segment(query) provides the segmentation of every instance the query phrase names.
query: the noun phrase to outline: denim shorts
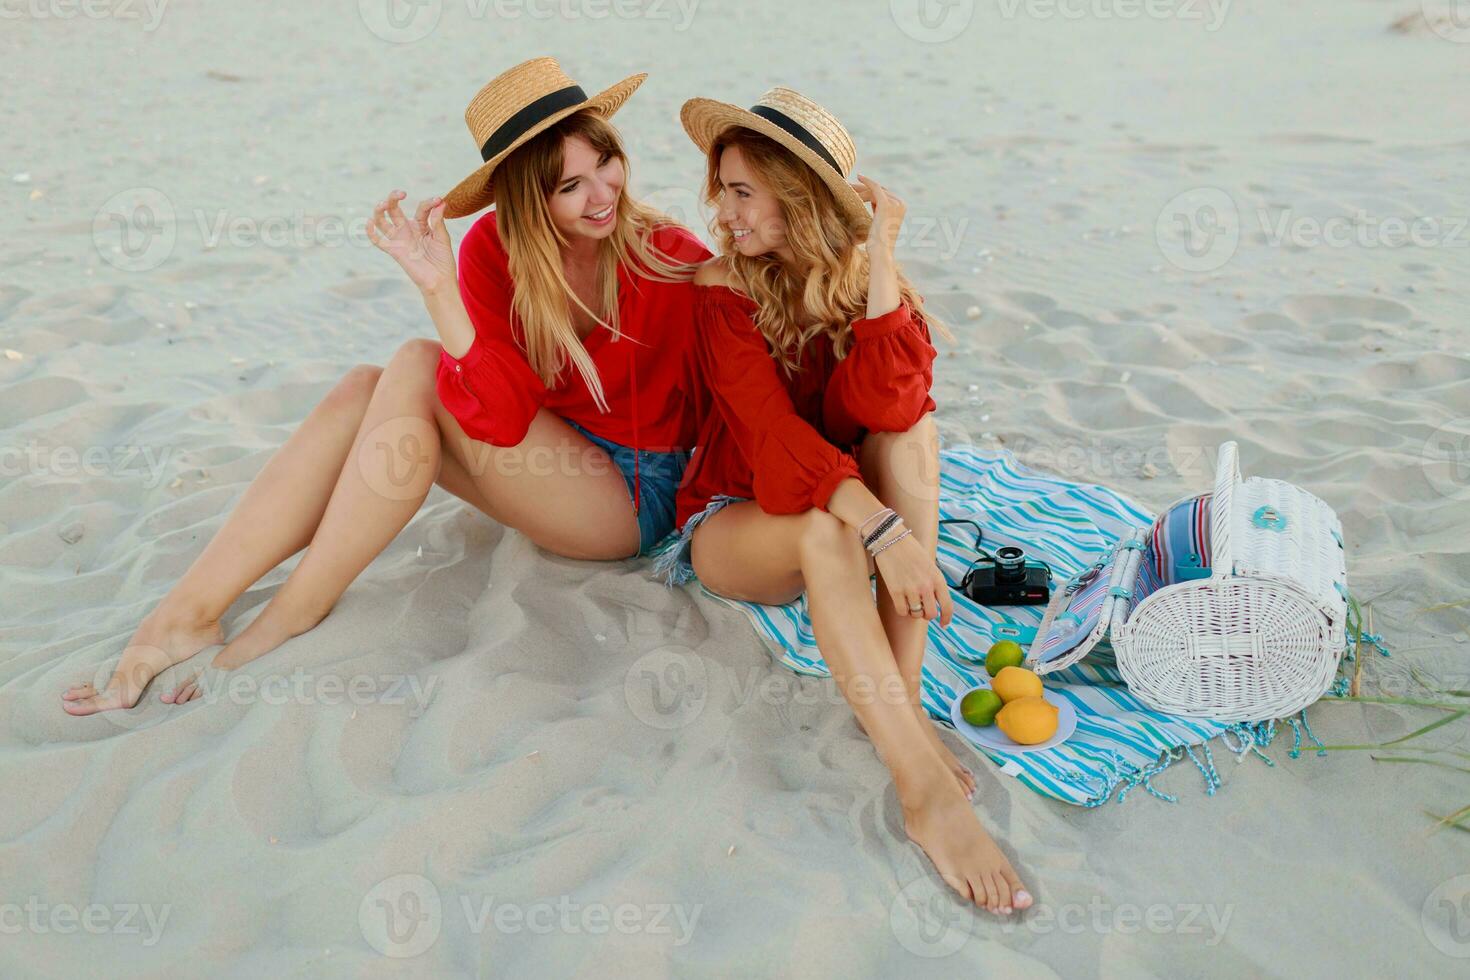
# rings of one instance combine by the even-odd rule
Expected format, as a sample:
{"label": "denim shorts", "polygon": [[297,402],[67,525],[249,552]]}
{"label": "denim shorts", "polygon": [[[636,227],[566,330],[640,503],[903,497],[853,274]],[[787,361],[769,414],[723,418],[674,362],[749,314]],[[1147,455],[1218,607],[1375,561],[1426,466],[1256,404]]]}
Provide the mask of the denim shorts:
{"label": "denim shorts", "polygon": [[689,517],[676,537],[670,540],[667,545],[658,549],[654,564],[654,572],[670,587],[680,586],[696,578],[692,563],[692,536],[699,525],[728,505],[746,501],[751,498],[725,495],[717,495],[708,502],[703,510]]}
{"label": "denim shorts", "polygon": [[[676,493],[690,454],[682,451],[666,452],[633,449],[596,435],[570,419],[562,419],[587,439],[607,452],[624,477],[630,500],[639,500],[637,518],[640,535],[639,555],[645,555],[673,530],[676,507]],[[635,481],[635,459],[638,477]],[[641,484],[641,494],[636,489]]]}

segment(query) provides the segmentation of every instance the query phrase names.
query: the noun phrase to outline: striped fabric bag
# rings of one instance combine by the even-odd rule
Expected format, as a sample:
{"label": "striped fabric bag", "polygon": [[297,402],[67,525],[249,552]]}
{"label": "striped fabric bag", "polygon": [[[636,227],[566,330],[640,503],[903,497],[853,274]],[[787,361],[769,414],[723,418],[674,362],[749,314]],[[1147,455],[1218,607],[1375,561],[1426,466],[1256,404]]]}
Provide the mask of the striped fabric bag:
{"label": "striped fabric bag", "polygon": [[1208,577],[1211,563],[1210,546],[1210,523],[1211,495],[1205,494],[1177,503],[1165,519],[1157,524],[1150,538],[1151,552],[1154,559],[1151,563],[1155,583]]}
{"label": "striped fabric bag", "polygon": [[[1076,806],[1096,806],[1113,799],[1121,802],[1135,786],[1171,803],[1176,798],[1153,787],[1152,779],[1175,761],[1189,757],[1203,778],[1205,791],[1212,796],[1220,783],[1209,744],[1217,738],[1239,758],[1250,751],[1271,763],[1258,749],[1273,739],[1276,724],[1229,725],[1165,715],[1149,709],[1129,694],[1104,642],[1084,660],[1045,675],[1046,686],[1071,702],[1079,719],[1075,733],[1055,749],[1015,754],[973,747],[1036,792]],[[1154,523],[1150,513],[1109,488],[1073,482],[1024,467],[1010,453],[963,446],[942,451],[940,518],[969,519],[983,526],[986,550],[1013,544],[1052,566],[1056,587],[1099,561],[1106,561],[1123,540],[1144,534]],[[922,669],[922,702],[930,715],[948,727],[951,703],[978,682],[987,650],[998,638],[1032,639],[1042,619],[1042,607],[981,607],[954,589],[955,614],[948,629],[931,623],[928,649]],[[813,635],[804,597],[786,606],[769,606],[726,599],[705,590],[705,594],[745,612],[775,658],[795,672],[829,677]],[[964,525],[942,525],[938,557],[948,580],[957,583],[975,556],[974,529]],[[1198,541],[1184,538],[1159,544],[1173,560],[1209,560]],[[1290,721],[1297,734],[1292,756],[1299,754],[1302,729]]]}

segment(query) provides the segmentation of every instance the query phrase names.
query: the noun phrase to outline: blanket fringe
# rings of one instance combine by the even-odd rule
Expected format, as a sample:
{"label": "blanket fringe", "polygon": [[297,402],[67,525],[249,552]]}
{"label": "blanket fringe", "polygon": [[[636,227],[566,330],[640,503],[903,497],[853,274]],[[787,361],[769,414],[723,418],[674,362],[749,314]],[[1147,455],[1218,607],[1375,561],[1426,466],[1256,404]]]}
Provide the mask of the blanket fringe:
{"label": "blanket fringe", "polygon": [[[1095,792],[1082,804],[1090,809],[1112,801],[1114,790],[1119,790],[1116,801],[1121,804],[1132,789],[1141,786],[1152,796],[1170,803],[1178,802],[1176,796],[1162,792],[1152,785],[1151,779],[1185,756],[1187,746],[1165,751],[1153,765],[1141,767],[1128,762],[1116,753],[1112,753],[1112,760],[1104,763],[1104,774],[1100,777],[1104,784],[1101,790]],[[1067,782],[1092,792],[1088,779],[1078,771],[1074,770],[1062,776]]]}
{"label": "blanket fringe", "polygon": [[[1064,780],[1089,792],[1089,797],[1082,805],[1091,809],[1109,802],[1123,803],[1133,789],[1141,787],[1151,795],[1168,803],[1177,803],[1178,797],[1158,790],[1151,780],[1181,759],[1188,758],[1201,775],[1205,795],[1213,797],[1223,784],[1208,741],[1195,746],[1180,746],[1166,751],[1151,765],[1141,767],[1125,760],[1115,753],[1110,761],[1103,762],[1104,772],[1101,777],[1089,779],[1077,770],[1062,774]],[[1260,750],[1271,745],[1278,733],[1278,719],[1261,722],[1233,724],[1219,736],[1221,743],[1235,755],[1237,763],[1243,762],[1247,755],[1254,755],[1274,769],[1277,763]],[[1304,712],[1284,720],[1293,730],[1293,744],[1287,755],[1294,759],[1301,757],[1304,736],[1317,746],[1316,755],[1327,756],[1325,747],[1312,730]]]}

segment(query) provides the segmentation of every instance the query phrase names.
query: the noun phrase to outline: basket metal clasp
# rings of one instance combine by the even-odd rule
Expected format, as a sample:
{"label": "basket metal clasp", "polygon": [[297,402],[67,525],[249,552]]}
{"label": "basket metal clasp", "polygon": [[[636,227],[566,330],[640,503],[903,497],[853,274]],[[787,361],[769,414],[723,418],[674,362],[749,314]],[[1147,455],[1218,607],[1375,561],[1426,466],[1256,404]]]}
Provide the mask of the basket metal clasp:
{"label": "basket metal clasp", "polygon": [[1258,528],[1275,531],[1283,531],[1287,524],[1287,517],[1269,505],[1263,505],[1255,511],[1251,522]]}
{"label": "basket metal clasp", "polygon": [[1070,596],[1074,594],[1093,580],[1106,565],[1106,559],[1101,559],[1080,573],[1071,581],[1067,585],[1064,590],[1065,595]]}

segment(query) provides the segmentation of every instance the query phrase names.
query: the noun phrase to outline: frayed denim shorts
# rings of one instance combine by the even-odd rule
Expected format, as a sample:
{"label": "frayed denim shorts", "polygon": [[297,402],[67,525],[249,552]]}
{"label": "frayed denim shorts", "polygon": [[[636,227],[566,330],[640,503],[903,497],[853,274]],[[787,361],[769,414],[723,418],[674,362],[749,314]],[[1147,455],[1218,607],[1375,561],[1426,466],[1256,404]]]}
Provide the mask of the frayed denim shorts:
{"label": "frayed denim shorts", "polygon": [[[649,450],[636,450],[596,435],[570,419],[562,419],[587,439],[607,452],[624,477],[630,500],[637,502],[637,518],[640,535],[639,556],[646,555],[673,531],[676,511],[676,494],[690,455],[687,451],[661,452]],[[637,476],[635,480],[635,459]]]}
{"label": "frayed denim shorts", "polygon": [[699,525],[728,505],[745,501],[751,498],[716,494],[706,505],[703,510],[689,517],[677,535],[658,548],[654,560],[654,571],[669,587],[677,587],[697,578],[691,560],[692,536]]}

